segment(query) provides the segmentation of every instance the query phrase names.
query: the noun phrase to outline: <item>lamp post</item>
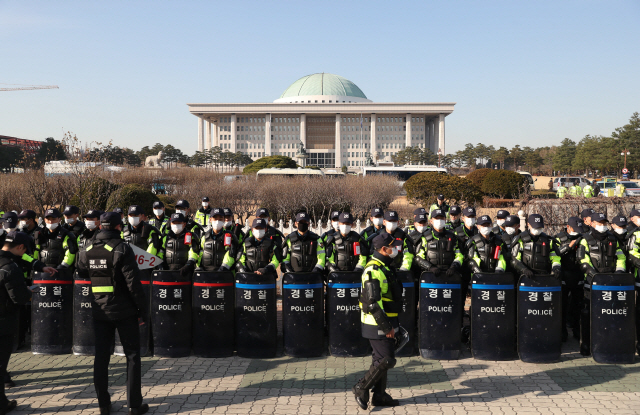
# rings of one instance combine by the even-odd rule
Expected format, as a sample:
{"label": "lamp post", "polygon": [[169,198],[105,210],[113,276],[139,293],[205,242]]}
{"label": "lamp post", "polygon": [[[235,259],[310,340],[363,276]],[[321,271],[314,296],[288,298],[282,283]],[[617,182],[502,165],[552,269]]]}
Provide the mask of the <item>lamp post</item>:
{"label": "lamp post", "polygon": [[624,155],[624,167],[626,170],[627,155],[630,155],[630,152],[625,148],[621,155]]}

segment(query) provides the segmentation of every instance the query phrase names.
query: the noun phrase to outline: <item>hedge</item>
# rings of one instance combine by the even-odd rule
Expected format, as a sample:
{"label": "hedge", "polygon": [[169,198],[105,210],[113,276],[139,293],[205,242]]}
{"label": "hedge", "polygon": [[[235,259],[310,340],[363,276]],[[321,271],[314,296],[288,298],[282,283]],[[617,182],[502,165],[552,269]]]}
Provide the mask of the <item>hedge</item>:
{"label": "hedge", "polygon": [[487,168],[483,168],[475,170],[467,175],[466,174],[466,179],[470,180],[473,183],[479,188],[481,188],[483,184],[484,180],[489,173],[493,171],[493,169]]}
{"label": "hedge", "polygon": [[489,195],[503,199],[512,199],[519,198],[521,194],[524,190],[527,182],[524,176],[516,172],[508,170],[492,170],[485,178],[481,188],[482,191]]}
{"label": "hedge", "polygon": [[126,211],[129,206],[134,205],[140,205],[147,216],[151,216],[153,212],[152,207],[154,202],[160,199],[149,190],[138,184],[128,184],[113,192],[110,196],[107,202],[107,210],[111,211],[117,207],[121,207]]}
{"label": "hedge", "polygon": [[432,172],[424,172],[414,175],[405,182],[404,187],[408,199],[413,202],[418,202],[423,206],[428,206],[435,202],[437,194],[443,194],[448,201],[453,204],[464,202],[468,205],[475,205],[481,202],[483,195],[478,186],[474,185],[470,180],[456,176]]}

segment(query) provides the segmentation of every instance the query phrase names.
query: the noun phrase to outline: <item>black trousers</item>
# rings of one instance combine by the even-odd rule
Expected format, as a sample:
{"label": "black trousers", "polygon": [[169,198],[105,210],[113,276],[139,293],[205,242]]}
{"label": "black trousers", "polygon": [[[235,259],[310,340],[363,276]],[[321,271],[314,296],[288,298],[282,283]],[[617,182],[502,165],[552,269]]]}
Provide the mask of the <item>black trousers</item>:
{"label": "black trousers", "polygon": [[[395,359],[395,348],[394,339],[385,338],[383,339],[369,339],[372,349],[372,366],[378,366],[384,358]],[[386,372],[374,386],[372,392],[380,394],[384,392],[386,388],[387,375]]]}
{"label": "black trousers", "polygon": [[572,325],[574,332],[577,332],[580,320],[580,316],[583,306],[584,293],[583,288],[584,275],[579,271],[563,271],[562,296],[562,330],[566,332],[567,322]]}
{"label": "black trousers", "polygon": [[142,405],[141,380],[140,337],[138,319],[135,315],[121,320],[112,321],[94,320],[95,344],[94,377],[94,383],[97,394],[99,407],[107,407],[111,402],[108,390],[108,367],[115,338],[115,331],[118,331],[127,362],[127,404],[129,408],[137,408]]}
{"label": "black trousers", "polygon": [[7,373],[7,368],[10,357],[14,347],[15,339],[17,335],[18,328],[17,321],[17,316],[10,316],[6,318],[0,318],[0,412],[4,411],[8,404],[8,400],[5,394],[5,388],[4,384]]}

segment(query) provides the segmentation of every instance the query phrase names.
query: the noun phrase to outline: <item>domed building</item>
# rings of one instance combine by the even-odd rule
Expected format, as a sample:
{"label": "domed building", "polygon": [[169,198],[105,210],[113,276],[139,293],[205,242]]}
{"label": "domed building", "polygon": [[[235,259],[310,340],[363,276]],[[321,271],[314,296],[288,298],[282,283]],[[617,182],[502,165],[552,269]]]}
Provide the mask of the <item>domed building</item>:
{"label": "domed building", "polygon": [[402,149],[410,146],[430,149],[434,154],[445,153],[444,118],[453,112],[455,103],[376,103],[370,100],[356,84],[342,76],[325,73],[318,73],[302,77],[291,84],[273,103],[209,104],[188,104],[189,111],[198,117],[198,151],[219,147],[223,150],[246,153],[254,159],[271,155],[282,155],[293,157],[302,146],[308,155],[306,165],[324,168],[340,168],[344,166],[353,170],[359,169],[370,156],[375,162],[391,161],[391,157]]}

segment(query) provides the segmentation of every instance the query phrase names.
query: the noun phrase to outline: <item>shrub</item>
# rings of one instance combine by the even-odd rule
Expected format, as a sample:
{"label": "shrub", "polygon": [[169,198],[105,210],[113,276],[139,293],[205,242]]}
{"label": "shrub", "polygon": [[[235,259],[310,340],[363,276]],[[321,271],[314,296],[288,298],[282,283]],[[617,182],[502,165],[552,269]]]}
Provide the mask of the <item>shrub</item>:
{"label": "shrub", "polygon": [[106,208],[107,202],[112,192],[118,189],[118,185],[112,183],[105,179],[98,177],[94,177],[89,181],[81,182],[70,200],[70,204],[80,207],[80,211],[84,213],[91,209],[105,210]]}
{"label": "shrub", "polygon": [[407,198],[413,203],[429,206],[434,202],[438,194],[443,194],[448,201],[453,204],[458,204],[463,201],[468,205],[475,205],[481,202],[483,195],[479,188],[468,179],[455,176],[432,172],[424,172],[415,175],[405,182],[404,187],[407,193]]}
{"label": "shrub", "polygon": [[271,156],[263,157],[246,166],[243,170],[243,174],[254,173],[260,170],[266,168],[296,168],[297,166],[296,162],[289,157],[277,155]]}
{"label": "shrub", "polygon": [[486,176],[481,188],[486,194],[503,199],[508,198],[512,199],[517,198],[525,191],[526,179],[522,174],[508,170],[493,170]]}
{"label": "shrub", "polygon": [[493,171],[493,169],[487,168],[481,168],[483,169],[479,169],[475,170],[466,176],[465,178],[469,180],[479,188],[481,188],[484,181],[484,180],[489,173]]}
{"label": "shrub", "polygon": [[111,194],[107,202],[106,210],[111,211],[117,207],[120,207],[126,210],[131,205],[140,205],[149,217],[152,213],[152,206],[154,202],[160,200],[152,192],[137,184],[128,184],[113,192]]}

